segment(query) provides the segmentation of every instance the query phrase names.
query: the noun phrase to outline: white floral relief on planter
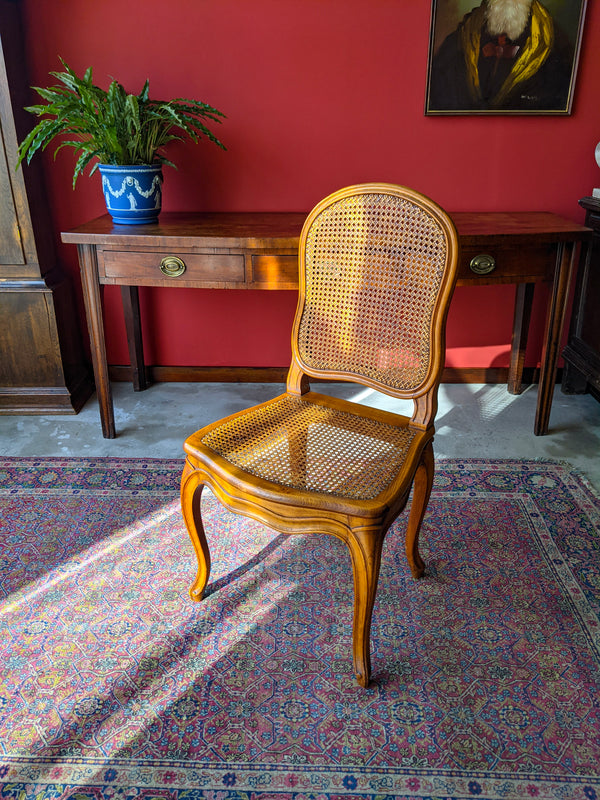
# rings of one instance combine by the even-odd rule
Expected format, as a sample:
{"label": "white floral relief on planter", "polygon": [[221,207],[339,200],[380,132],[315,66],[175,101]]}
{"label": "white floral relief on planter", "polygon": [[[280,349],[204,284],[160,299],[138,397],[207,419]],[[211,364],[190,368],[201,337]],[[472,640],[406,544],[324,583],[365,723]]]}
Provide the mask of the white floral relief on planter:
{"label": "white floral relief on planter", "polygon": [[[120,189],[113,189],[107,176],[103,174],[102,179],[102,190],[106,199],[106,204],[110,209],[110,195],[116,198],[122,197],[127,189],[133,187],[140,197],[150,198],[156,191],[156,202],[157,204],[160,196],[160,190],[162,183],[162,179],[160,175],[155,175],[152,180],[152,184],[148,190],[142,189],[138,180],[131,175],[127,175],[122,181]],[[131,208],[137,208],[133,191],[127,195]],[[158,209],[158,205],[154,206]]]}

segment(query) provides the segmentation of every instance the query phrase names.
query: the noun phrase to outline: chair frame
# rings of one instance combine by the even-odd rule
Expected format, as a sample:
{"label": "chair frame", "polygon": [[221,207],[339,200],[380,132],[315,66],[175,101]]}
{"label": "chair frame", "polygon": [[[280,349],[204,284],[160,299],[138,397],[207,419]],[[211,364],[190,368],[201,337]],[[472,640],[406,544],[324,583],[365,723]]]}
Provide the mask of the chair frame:
{"label": "chair frame", "polygon": [[[300,236],[298,305],[292,333],[292,358],[284,394],[254,408],[259,410],[286,396],[300,397],[305,401],[380,422],[408,428],[414,433],[404,464],[388,487],[371,500],[349,498],[287,488],[245,472],[202,443],[202,437],[225,422],[247,414],[247,409],[208,426],[187,438],[184,447],[187,456],[181,482],[182,513],[198,560],[197,576],[190,589],[190,597],[197,602],[203,598],[210,574],[211,558],[201,513],[201,497],[204,486],[208,487],[226,508],[259,521],[281,533],[292,534],[327,533],[345,542],[350,552],[354,581],[353,658],[356,680],[363,688],[368,685],[371,673],[370,630],[384,539],[388,529],[405,507],[411,491],[413,496],[406,530],[405,551],[413,578],[420,578],[426,569],[418,547],[420,529],[430,496],[434,477],[433,440],[438,388],[444,361],[446,317],[456,278],[459,251],[458,236],[450,216],[430,199],[411,189],[386,183],[371,183],[347,187],[323,199],[307,217]],[[307,237],[313,223],[324,209],[344,198],[360,194],[390,194],[416,204],[437,222],[446,239],[446,263],[430,325],[430,363],[423,383],[409,390],[392,388],[368,377],[337,370],[313,369],[303,362],[298,346],[298,333],[306,296],[305,262]],[[310,390],[310,378],[338,381],[349,381],[381,391],[393,397],[413,400],[414,410],[411,418],[319,394]],[[302,448],[303,441],[293,445]]]}

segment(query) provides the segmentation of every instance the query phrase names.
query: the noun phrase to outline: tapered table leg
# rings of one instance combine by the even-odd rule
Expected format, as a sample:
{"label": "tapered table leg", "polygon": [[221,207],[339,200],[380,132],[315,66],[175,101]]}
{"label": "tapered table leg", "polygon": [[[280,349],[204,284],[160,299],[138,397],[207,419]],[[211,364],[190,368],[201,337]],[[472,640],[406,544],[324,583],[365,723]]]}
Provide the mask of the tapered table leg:
{"label": "tapered table leg", "polygon": [[108,372],[101,300],[101,289],[98,277],[98,270],[96,252],[94,245],[78,244],[78,252],[82,284],[83,296],[90,339],[92,359],[96,389],[99,405],[102,430],[104,438],[116,438],[112,395]]}
{"label": "tapered table leg", "polygon": [[534,431],[535,435],[547,435],[561,338],[566,312],[568,293],[575,266],[578,247],[575,242],[559,243],[557,250],[557,258],[551,297],[549,305],[543,346],[537,405]]}
{"label": "tapered table leg", "polygon": [[511,358],[510,362],[507,389],[510,394],[519,394],[523,391],[522,382],[522,377],[527,345],[533,297],[535,283],[522,283],[517,285],[511,349]]}
{"label": "tapered table leg", "polygon": [[121,285],[121,294],[130,360],[132,371],[133,391],[141,391],[148,388],[148,382],[146,374],[144,358],[140,316],[139,295],[138,286]]}

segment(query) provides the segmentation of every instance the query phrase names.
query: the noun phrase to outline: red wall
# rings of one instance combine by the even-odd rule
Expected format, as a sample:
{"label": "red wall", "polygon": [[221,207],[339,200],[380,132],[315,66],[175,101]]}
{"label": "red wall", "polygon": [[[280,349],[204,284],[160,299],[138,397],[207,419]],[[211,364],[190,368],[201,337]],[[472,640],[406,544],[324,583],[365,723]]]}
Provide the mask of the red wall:
{"label": "red wall", "polygon": [[[106,86],[111,75],[137,93],[148,76],[153,97],[192,97],[210,102],[229,117],[216,132],[229,148],[225,154],[209,142],[198,145],[177,144],[168,152],[180,171],[165,170],[164,210],[309,210],[321,197],[345,185],[366,180],[404,183],[431,196],[449,210],[549,210],[583,222],[577,201],[600,182],[593,149],[600,138],[600,7],[589,3],[572,115],[564,117],[427,117],[423,114],[431,2],[408,0],[150,0],[104,0],[100,2],[23,0],[30,82],[48,86],[48,71],[60,69],[59,54],[78,72],[93,65],[95,82]],[[169,365],[286,366],[289,356],[289,332],[296,302],[293,292],[146,290],[142,292],[147,363]],[[463,367],[507,366],[515,287],[459,287],[449,317],[447,365]],[[104,212],[98,177],[80,178],[75,193],[71,188],[73,154],[62,149],[55,162],[48,152],[45,169],[57,234]],[[118,289],[106,290],[106,318],[110,364],[128,362]],[[545,287],[536,298],[527,364],[537,364],[543,325]],[[76,280],[77,263],[73,247],[59,245],[61,258]]]}

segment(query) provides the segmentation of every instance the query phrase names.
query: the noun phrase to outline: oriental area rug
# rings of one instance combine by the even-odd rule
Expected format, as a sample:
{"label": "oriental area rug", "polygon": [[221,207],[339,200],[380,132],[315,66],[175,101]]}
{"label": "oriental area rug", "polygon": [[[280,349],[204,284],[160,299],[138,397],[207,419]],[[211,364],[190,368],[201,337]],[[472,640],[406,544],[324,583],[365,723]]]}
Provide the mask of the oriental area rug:
{"label": "oriental area rug", "polygon": [[70,798],[77,800],[201,800],[337,800],[356,798],[443,798],[600,800],[600,500],[585,478],[563,463],[528,461],[440,461],[421,537],[427,576],[413,581],[403,554],[404,514],[386,537],[372,631],[373,681],[366,691],[355,684],[351,663],[352,571],[344,544],[330,536],[285,536],[224,510],[210,494],[203,500],[214,566],[204,602],[194,604],[187,595],[197,563],[180,514],[178,487],[182,460],[0,458],[0,797],[15,800]]}

